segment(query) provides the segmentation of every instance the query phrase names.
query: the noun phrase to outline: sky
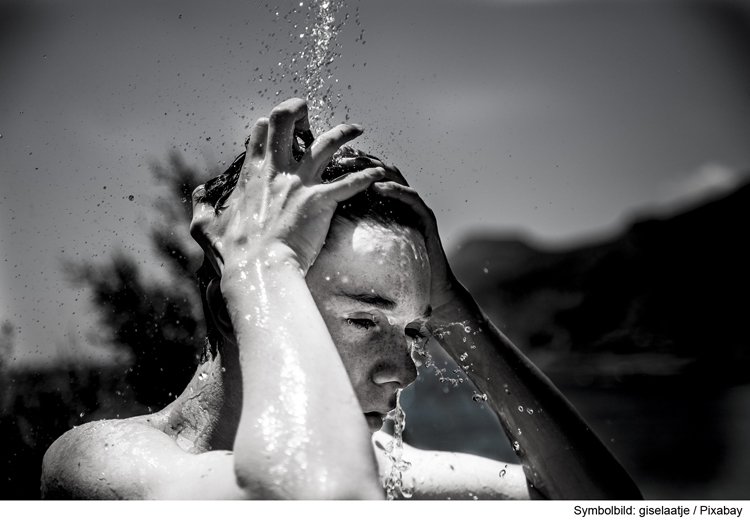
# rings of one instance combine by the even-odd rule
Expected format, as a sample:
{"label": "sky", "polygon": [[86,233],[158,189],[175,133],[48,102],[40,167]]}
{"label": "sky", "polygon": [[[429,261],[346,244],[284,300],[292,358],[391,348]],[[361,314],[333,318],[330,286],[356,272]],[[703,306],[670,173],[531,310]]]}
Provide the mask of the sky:
{"label": "sky", "polygon": [[[448,254],[460,251],[461,242],[474,233],[519,234],[546,246],[559,247],[606,236],[626,226],[635,212],[673,210],[736,186],[750,167],[750,41],[745,3],[650,1],[351,0],[339,14],[350,14],[338,41],[340,47],[330,82],[341,99],[333,108],[335,121],[359,122],[367,132],[354,144],[397,165],[436,213]],[[14,1],[0,0],[0,291],[0,320],[10,320],[17,327],[16,358],[18,365],[54,360],[57,346],[71,339],[85,342],[96,323],[86,292],[73,290],[61,272],[64,259],[102,261],[118,248],[135,253],[152,268],[158,266],[148,253],[145,239],[154,191],[149,167],[175,151],[200,168],[232,161],[252,123],[295,92],[290,80],[268,82],[282,73],[278,65],[303,46],[300,37],[283,16],[310,5],[300,1]]]}

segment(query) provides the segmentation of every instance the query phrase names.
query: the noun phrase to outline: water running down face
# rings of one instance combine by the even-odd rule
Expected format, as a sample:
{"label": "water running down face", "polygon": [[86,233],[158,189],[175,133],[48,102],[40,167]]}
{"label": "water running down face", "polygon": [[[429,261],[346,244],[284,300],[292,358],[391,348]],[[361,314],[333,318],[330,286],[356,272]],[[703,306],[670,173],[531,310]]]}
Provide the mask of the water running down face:
{"label": "water running down face", "polygon": [[387,226],[367,220],[351,221],[342,218],[331,226],[332,235],[306,276],[308,286],[340,355],[371,431],[381,429],[384,415],[396,406],[396,390],[406,387],[416,379],[417,371],[411,355],[412,343],[424,334],[424,326],[430,314],[430,268],[423,237],[415,229],[399,226]]}

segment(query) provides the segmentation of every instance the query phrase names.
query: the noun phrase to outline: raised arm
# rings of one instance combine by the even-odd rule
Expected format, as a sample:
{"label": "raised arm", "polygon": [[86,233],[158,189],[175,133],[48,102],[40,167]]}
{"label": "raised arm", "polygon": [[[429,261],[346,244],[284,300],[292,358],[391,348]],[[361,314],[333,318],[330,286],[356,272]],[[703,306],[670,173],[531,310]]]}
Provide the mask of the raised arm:
{"label": "raised arm", "polygon": [[409,187],[393,166],[384,166],[393,182],[378,182],[372,188],[386,196],[397,198],[410,205],[419,213],[423,223],[422,229],[427,243],[432,273],[431,300],[433,311],[429,324],[430,332],[459,365],[467,367],[467,375],[488,398],[488,403],[497,415],[522,464],[532,498],[567,499],[641,499],[641,494],[631,478],[568,401],[543,373],[508,340],[487,317],[470,294],[453,275],[442,248],[434,215],[414,190]]}
{"label": "raised arm", "polygon": [[[192,233],[211,260],[222,280],[209,286],[208,293],[216,322],[224,336],[224,347],[238,349],[242,379],[242,412],[234,446],[234,467],[238,485],[252,498],[378,498],[384,495],[377,481],[376,463],[370,445],[368,427],[338,353],[305,281],[305,274],[322,248],[336,204],[351,197],[385,175],[382,169],[369,169],[345,176],[334,182],[322,185],[320,176],[336,149],[362,132],[358,126],[341,125],[319,137],[298,162],[293,155],[294,130],[309,130],[306,104],[300,100],[290,100],[274,109],[269,120],[259,120],[252,132],[244,165],[237,186],[217,213],[213,206],[203,202],[200,187],[195,194]],[[215,300],[220,291],[228,312]]]}

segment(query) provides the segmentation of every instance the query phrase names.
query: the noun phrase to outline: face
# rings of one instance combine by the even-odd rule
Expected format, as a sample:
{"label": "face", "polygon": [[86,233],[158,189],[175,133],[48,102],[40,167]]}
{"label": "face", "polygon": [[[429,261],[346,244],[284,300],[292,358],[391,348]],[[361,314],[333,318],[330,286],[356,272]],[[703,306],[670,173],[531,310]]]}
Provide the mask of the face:
{"label": "face", "polygon": [[416,377],[416,368],[411,356],[411,344],[425,334],[424,325],[429,317],[430,269],[423,238],[416,230],[400,227],[385,227],[369,221],[351,222],[345,220],[332,226],[336,236],[329,240],[307,275],[307,283],[341,357],[371,430],[376,432],[382,425],[382,416],[395,407],[397,390],[410,384]]}

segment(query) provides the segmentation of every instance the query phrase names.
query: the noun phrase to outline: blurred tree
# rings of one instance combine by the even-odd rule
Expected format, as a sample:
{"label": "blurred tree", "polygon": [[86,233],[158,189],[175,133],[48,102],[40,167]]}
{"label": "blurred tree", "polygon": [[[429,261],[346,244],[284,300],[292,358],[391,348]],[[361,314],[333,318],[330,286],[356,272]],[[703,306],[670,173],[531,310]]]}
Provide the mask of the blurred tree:
{"label": "blurred tree", "polygon": [[[104,366],[75,362],[82,357],[74,351],[59,351],[58,358],[66,359],[56,365],[33,371],[9,371],[8,364],[13,355],[14,325],[5,321],[0,327],[0,428],[3,434],[0,468],[0,499],[38,499],[42,457],[51,443],[65,431],[89,420],[132,416],[165,406],[184,389],[200,357],[205,333],[200,297],[194,272],[200,264],[202,252],[189,235],[192,189],[207,179],[206,175],[187,165],[179,154],[172,153],[165,164],[153,163],[150,168],[155,182],[154,219],[148,234],[155,256],[163,262],[155,272],[121,249],[103,263],[67,262],[64,266],[72,285],[90,291],[106,346],[114,353],[115,363]],[[76,343],[57,348],[76,349]]]}
{"label": "blurred tree", "polygon": [[182,391],[189,380],[199,359],[205,331],[202,316],[200,296],[194,274],[202,257],[202,252],[189,235],[192,190],[205,180],[177,154],[172,153],[166,165],[152,164],[152,174],[161,192],[153,202],[157,217],[148,235],[155,254],[162,262],[159,275],[149,271],[132,256],[120,251],[104,264],[69,263],[68,271],[73,284],[90,290],[99,316],[99,321],[113,350],[127,353],[125,379],[132,388],[138,402],[151,407],[162,407]]}

